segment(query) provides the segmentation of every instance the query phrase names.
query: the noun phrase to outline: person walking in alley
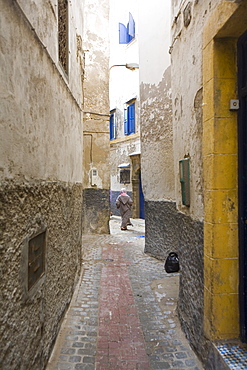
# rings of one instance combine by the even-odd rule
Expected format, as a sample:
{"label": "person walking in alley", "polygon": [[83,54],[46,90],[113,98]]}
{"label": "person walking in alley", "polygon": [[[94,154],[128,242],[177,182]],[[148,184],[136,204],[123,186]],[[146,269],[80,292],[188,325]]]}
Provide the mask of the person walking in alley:
{"label": "person walking in alley", "polygon": [[121,226],[121,230],[127,230],[127,225],[131,225],[130,220],[131,213],[131,209],[133,202],[129,195],[127,193],[125,188],[122,188],[118,197],[116,201],[116,206],[119,210],[120,208],[120,213],[122,220]]}

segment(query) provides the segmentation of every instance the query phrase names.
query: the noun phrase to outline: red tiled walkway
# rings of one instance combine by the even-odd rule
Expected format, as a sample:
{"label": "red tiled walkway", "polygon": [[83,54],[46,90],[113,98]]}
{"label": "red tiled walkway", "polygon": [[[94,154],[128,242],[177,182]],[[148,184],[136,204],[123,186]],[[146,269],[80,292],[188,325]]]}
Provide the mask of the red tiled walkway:
{"label": "red tiled walkway", "polygon": [[106,263],[102,270],[99,307],[99,327],[97,347],[96,366],[96,370],[131,369],[142,369],[140,370],[150,369],[149,360],[145,348],[145,343],[137,310],[135,306],[134,299],[127,268],[127,264],[125,260],[122,247],[119,244],[114,246],[104,247],[102,253],[102,258]]}

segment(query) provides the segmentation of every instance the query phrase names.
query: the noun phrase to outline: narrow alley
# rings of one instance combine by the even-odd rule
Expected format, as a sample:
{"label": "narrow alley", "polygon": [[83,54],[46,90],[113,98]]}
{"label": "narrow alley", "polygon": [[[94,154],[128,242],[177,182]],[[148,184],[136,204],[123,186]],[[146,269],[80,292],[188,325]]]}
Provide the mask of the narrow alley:
{"label": "narrow alley", "polygon": [[164,269],[164,262],[154,259],[143,253],[145,238],[145,221],[140,219],[132,220],[133,226],[124,232],[120,230],[120,217],[112,216],[110,221],[111,235],[87,235],[83,236],[84,253],[82,275],[69,308],[67,312],[46,370],[95,369],[99,370],[146,369],[189,369],[198,370],[202,368],[198,360],[181,330],[176,312],[176,303],[178,292],[178,284],[179,274],[167,274]]}
{"label": "narrow alley", "polygon": [[[140,369],[247,370],[247,60],[247,0],[98,0],[0,0],[0,80],[1,84],[0,113],[0,370],[78,370],[82,369],[109,370]],[[133,224],[128,231],[121,231],[117,200],[123,188],[132,200],[131,217]],[[165,273],[164,262],[172,251],[178,255],[180,266],[179,273]]]}

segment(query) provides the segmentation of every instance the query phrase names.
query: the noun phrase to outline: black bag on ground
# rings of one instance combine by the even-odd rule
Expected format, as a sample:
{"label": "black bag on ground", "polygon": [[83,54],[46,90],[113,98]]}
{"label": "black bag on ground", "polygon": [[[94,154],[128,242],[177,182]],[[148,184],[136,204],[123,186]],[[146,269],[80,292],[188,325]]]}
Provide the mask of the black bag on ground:
{"label": "black bag on ground", "polygon": [[173,252],[170,252],[168,256],[165,263],[164,267],[166,272],[168,273],[172,273],[180,271],[179,270],[179,259],[177,253]]}

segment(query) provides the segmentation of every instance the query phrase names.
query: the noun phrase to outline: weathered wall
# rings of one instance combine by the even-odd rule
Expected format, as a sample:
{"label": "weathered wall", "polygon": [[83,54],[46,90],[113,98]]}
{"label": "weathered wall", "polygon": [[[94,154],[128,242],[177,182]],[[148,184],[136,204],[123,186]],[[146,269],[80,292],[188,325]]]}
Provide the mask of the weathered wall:
{"label": "weathered wall", "polygon": [[[84,226],[90,226],[85,232],[96,233],[109,233],[109,220],[110,214],[109,199],[110,177],[109,123],[109,0],[100,1],[98,0],[92,1],[84,0],[83,48],[85,51],[85,70],[84,93],[84,184],[85,191],[84,196],[85,201],[84,208]],[[93,202],[95,204],[93,216],[91,206]],[[108,202],[105,201],[106,191],[108,195]]]}
{"label": "weathered wall", "polygon": [[[215,3],[210,1],[198,2],[192,2],[186,1],[181,8],[172,7],[172,44],[171,48],[172,72],[172,87],[174,149],[175,192],[175,198],[178,209],[196,220],[203,221],[203,184],[202,161],[202,106],[203,102],[202,79],[202,32],[204,24]],[[179,172],[179,160],[190,156],[190,207],[183,206],[182,201],[181,188]],[[183,65],[183,69],[181,71],[181,65]]]}
{"label": "weathered wall", "polygon": [[[182,325],[192,345],[198,350],[200,349],[200,356],[204,357],[206,351],[203,324],[204,301],[203,296],[204,275],[203,254],[203,214],[204,210],[203,201],[202,152],[202,105],[203,101],[202,78],[202,46],[202,34],[203,24],[211,7],[208,2],[191,2],[187,1],[182,4],[173,2],[172,11],[172,44],[170,49],[172,65],[171,69],[172,87],[173,121],[173,147],[175,182],[175,196],[176,206],[179,212],[178,217],[179,256],[181,268],[179,301],[178,310]],[[188,207],[182,204],[182,196],[179,169],[179,160],[190,157],[190,206]]]}
{"label": "weathered wall", "polygon": [[95,189],[84,189],[83,196],[83,203],[84,213],[87,216],[83,218],[83,232],[86,233],[90,232],[100,234],[109,233],[108,225],[109,221],[109,214],[110,204],[109,206],[110,194],[109,189],[101,190]]}
{"label": "weathered wall", "polygon": [[[176,232],[174,228],[170,228],[172,223],[176,224],[177,220],[174,202],[174,177],[173,144],[172,106],[171,85],[171,74],[169,50],[170,34],[170,6],[169,2],[158,1],[155,7],[146,0],[143,5],[141,0],[139,3],[140,13],[140,23],[139,27],[140,39],[140,109],[141,131],[141,153],[142,183],[145,200],[145,208],[146,230],[145,252],[150,254],[158,258],[164,259],[171,247],[176,248],[177,240]],[[166,212],[172,206],[173,212]],[[165,218],[167,213],[169,220]],[[145,26],[149,23],[149,27]]]}
{"label": "weathered wall", "polygon": [[[80,107],[81,101],[77,101],[67,86],[68,81],[64,80],[50,56],[34,31],[29,26],[15,6],[13,1],[8,7],[5,3],[1,28],[1,84],[2,88],[1,101],[1,138],[2,136],[0,163],[2,179],[6,177],[12,178],[16,176],[28,179],[36,178],[53,180],[58,179],[62,181],[81,182],[82,178],[82,165],[81,161],[82,155],[82,120]],[[79,76],[81,72],[79,61],[74,66],[72,73]],[[76,43],[76,38],[70,41]],[[78,83],[81,87],[81,78]],[[50,16],[54,18],[52,11]]]}
{"label": "weathered wall", "polygon": [[[171,88],[171,77],[169,49],[170,31],[170,2],[157,1],[156,6],[147,1],[139,1],[139,6],[140,16],[139,27],[140,41],[139,45],[140,53],[140,110],[141,132],[141,150],[142,186],[146,204],[149,200],[150,202],[167,200],[174,201],[174,180],[173,157],[173,140]],[[153,203],[153,205],[159,207],[158,203]]]}
{"label": "weathered wall", "polygon": [[[237,53],[239,37],[247,31],[247,0],[233,2],[221,1],[210,15],[203,33],[203,87],[204,91],[203,120],[203,150],[204,172],[205,204],[204,231],[205,229],[204,252],[205,279],[204,292],[205,307],[204,318],[204,324],[205,334],[210,340],[238,338],[241,333],[241,340],[246,340],[245,335],[246,324],[244,323],[242,314],[246,308],[246,304],[242,297],[246,296],[243,291],[244,277],[242,266],[246,264],[246,259],[242,251],[247,247],[241,236],[242,215],[238,212],[244,202],[241,198],[242,177],[241,172],[244,165],[241,159],[241,150],[238,151],[238,142],[241,149],[243,135],[240,128],[247,123],[241,119],[241,111],[245,105],[241,103],[241,93],[242,83],[238,80],[241,68],[241,59]],[[230,110],[229,103],[231,99],[240,99],[240,108],[239,112]]]}
{"label": "weathered wall", "polygon": [[[60,182],[43,182],[35,181],[31,183],[10,180],[1,182],[1,270],[0,289],[1,293],[0,326],[1,345],[0,368],[5,369],[44,369],[57,334],[64,314],[70,301],[80,269],[81,251],[81,228],[82,190],[80,185],[70,185]],[[45,261],[45,273],[37,283],[28,291],[27,285],[28,275],[28,241],[36,234],[46,230]]]}
{"label": "weathered wall", "polygon": [[194,221],[189,217],[177,211],[175,202],[159,201],[146,201],[145,206],[146,240],[145,245],[145,253],[162,260],[165,260],[170,252],[174,252],[178,253],[180,266],[180,284],[178,308],[180,319],[185,330],[192,345],[198,349],[198,343],[200,343],[200,351],[201,357],[205,357],[206,349],[203,352],[203,346],[205,342],[203,335],[203,285],[204,281],[203,276],[203,223],[199,221]]}
{"label": "weathered wall", "polygon": [[[202,27],[198,20],[202,20],[202,9],[196,9],[198,18],[192,18],[196,28],[185,28],[181,34],[183,26],[183,9],[177,9],[176,6],[181,6],[181,2],[172,2],[173,25],[171,30],[169,5],[161,2],[156,10],[150,3],[150,13],[145,6],[141,11],[143,25],[140,24],[139,32],[146,36],[140,44],[141,115],[141,136],[143,187],[145,198],[146,237],[145,252],[157,258],[165,259],[171,251],[177,252],[180,260],[180,299],[178,308],[181,321],[193,346],[199,342],[204,343],[203,332],[203,225],[202,138],[202,78],[200,70],[202,59],[200,54],[201,40],[197,33],[198,27]],[[191,156],[191,178],[190,183],[191,207],[182,206],[181,188],[179,170],[179,160],[186,156]],[[182,19],[181,27],[177,30],[177,23]],[[153,27],[144,27],[151,22],[155,23]],[[172,64],[170,67],[169,49],[172,57]],[[193,2],[194,7],[199,6],[199,2]],[[171,31],[173,35],[172,46],[170,35]],[[182,7],[187,5],[184,1]]]}
{"label": "weathered wall", "polygon": [[143,191],[146,200],[159,200],[163,199],[174,200],[174,181],[173,158],[173,135],[171,113],[171,85],[170,68],[168,67],[158,85],[146,83],[142,82],[140,86],[141,104],[141,139],[142,157],[141,155]]}
{"label": "weathered wall", "polygon": [[[237,228],[236,191],[237,184],[236,169],[236,123],[229,109],[229,100],[235,96],[236,88],[236,55],[234,50],[232,37],[240,24],[244,31],[244,11],[234,14],[235,9],[242,8],[238,1],[186,1],[182,3],[174,0],[172,8],[172,43],[171,48],[172,74],[173,115],[175,186],[175,198],[178,209],[184,216],[180,227],[187,232],[181,234],[180,251],[184,267],[181,271],[181,284],[179,306],[179,314],[185,331],[191,342],[205,362],[207,368],[218,368],[215,364],[210,345],[205,336],[210,339],[236,337],[238,322],[237,291]],[[181,200],[181,188],[178,170],[178,161],[186,156],[190,158],[190,207],[183,206]],[[188,281],[197,288],[198,300],[188,285]],[[194,269],[200,269],[200,283],[198,286],[197,275],[191,274]],[[203,240],[204,253],[202,253],[201,240]],[[232,202],[233,207],[228,206],[228,202]],[[231,130],[225,130],[228,124]],[[227,168],[223,175],[222,168]],[[185,257],[190,255],[190,261]],[[204,317],[201,313],[202,308]]]}
{"label": "weathered wall", "polygon": [[[71,57],[70,63],[71,73],[66,77],[58,63],[56,44],[57,40],[57,12],[56,1],[51,2],[31,1],[1,1],[0,48],[1,77],[0,144],[1,170],[1,257],[0,261],[1,275],[0,283],[1,299],[0,325],[1,347],[1,358],[0,367],[4,369],[44,369],[63,316],[70,301],[80,270],[81,248],[82,183],[82,119],[81,114],[82,90],[81,79],[82,67],[80,57]],[[28,240],[45,231],[44,255],[45,255],[44,273],[32,287],[28,286],[31,251]],[[70,4],[70,35],[69,43],[71,52],[77,48],[76,25],[71,20],[77,3]],[[41,265],[40,259],[35,259],[34,276]],[[77,80],[77,85],[72,89],[69,82]]]}

